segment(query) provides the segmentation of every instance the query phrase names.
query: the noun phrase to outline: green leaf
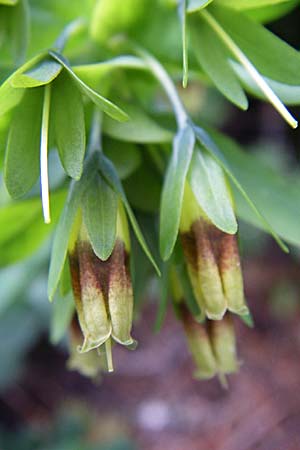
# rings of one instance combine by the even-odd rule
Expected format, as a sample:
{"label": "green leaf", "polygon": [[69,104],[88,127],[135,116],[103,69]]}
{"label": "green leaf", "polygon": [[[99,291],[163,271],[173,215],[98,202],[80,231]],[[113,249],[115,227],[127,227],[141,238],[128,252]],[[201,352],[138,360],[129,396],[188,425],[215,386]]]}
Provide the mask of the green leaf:
{"label": "green leaf", "polygon": [[17,65],[18,65],[24,61],[27,49],[29,37],[29,6],[27,0],[19,0],[16,5],[11,8],[11,16],[9,22],[9,43]]}
{"label": "green leaf", "polygon": [[276,81],[293,85],[299,85],[300,79],[300,57],[299,52],[265,28],[248,17],[244,14],[231,8],[228,8],[214,3],[208,8],[219,23],[230,36],[261,74]]}
{"label": "green leaf", "polygon": [[19,0],[0,0],[0,5],[2,5],[13,6],[17,4]]}
{"label": "green leaf", "polygon": [[194,12],[204,8],[210,4],[213,0],[188,0],[188,4],[187,11],[190,12]]}
{"label": "green leaf", "polygon": [[12,197],[17,198],[28,192],[32,187],[36,181],[39,175],[39,155],[43,93],[43,89],[36,88],[26,92],[13,117],[9,132],[6,150],[4,173],[5,182],[8,191]]}
{"label": "green leaf", "polygon": [[287,3],[291,0],[216,0],[216,3],[219,3],[224,5],[225,6],[231,7],[238,10],[244,10],[257,8],[261,8],[269,5],[272,6],[282,3]]}
{"label": "green leaf", "polygon": [[82,92],[84,94],[104,112],[116,120],[122,122],[128,120],[128,115],[118,107],[92,89],[87,85],[77,76],[63,57],[54,51],[50,51],[49,54],[59,63],[65,68],[76,83],[78,87]]}
{"label": "green leaf", "polygon": [[80,203],[83,191],[86,187],[86,182],[80,181],[72,184],[63,210],[56,228],[52,248],[48,280],[48,296],[50,301],[52,301],[60,280],[61,276],[63,270],[68,249],[70,235],[74,224]]}
{"label": "green leaf", "polygon": [[117,174],[116,170],[111,162],[101,153],[99,158],[100,170],[102,175],[112,187],[115,191],[120,197],[124,205],[131,224],[137,238],[141,246],[157,272],[160,276],[160,271],[150,251],[137,222],[128,201],[126,196],[122,185]]}
{"label": "green leaf", "polygon": [[117,171],[118,175],[121,180],[128,178],[133,173],[137,170],[141,163],[141,153],[136,145],[110,139],[105,139],[103,146],[105,155],[112,161]]}
{"label": "green leaf", "polygon": [[45,85],[51,82],[58,76],[62,69],[62,66],[57,62],[50,59],[46,59],[34,67],[25,72],[15,74],[12,79],[11,82],[12,87],[17,88],[30,88]]}
{"label": "green leaf", "polygon": [[22,98],[25,90],[20,88],[16,89],[12,87],[13,81],[14,78],[20,76],[18,75],[22,73],[31,68],[38,63],[45,57],[45,53],[41,53],[31,59],[17,70],[9,77],[8,77],[0,87],[0,115],[3,115],[18,104]]}
{"label": "green leaf", "polygon": [[145,71],[145,64],[138,58],[134,56],[128,55],[123,55],[97,63],[74,66],[72,68],[74,72],[83,82],[87,84],[91,87],[95,89],[104,81],[106,77],[110,75],[114,71],[121,69],[137,69]]}
{"label": "green leaf", "polygon": [[[296,105],[300,103],[300,85],[291,85],[283,83],[278,82],[266,77],[263,77],[267,83],[284,104],[289,105]],[[234,70],[241,82],[243,86],[248,92],[257,97],[265,100],[265,97],[261,90],[253,80],[245,69],[239,64],[232,60],[231,64]]]}
{"label": "green leaf", "polygon": [[69,294],[63,298],[57,298],[52,307],[52,315],[50,325],[50,340],[53,345],[58,344],[64,336],[71,322],[74,312],[75,307],[72,292],[69,292]]}
{"label": "green leaf", "polygon": [[227,48],[221,40],[200,15],[192,25],[192,39],[194,52],[198,62],[204,71],[223,95],[243,110],[247,109],[248,105],[248,100],[234,71],[229,62],[230,55]]}
{"label": "green leaf", "polygon": [[52,194],[50,199],[52,212],[52,221],[50,225],[45,225],[42,219],[40,197],[27,200],[11,203],[4,207],[0,208],[0,266],[4,266],[26,258],[39,248],[52,231],[57,221],[62,208],[66,195],[64,191],[59,191]]}
{"label": "green leaf", "polygon": [[77,180],[81,177],[86,144],[84,113],[84,108],[81,94],[77,88],[73,80],[66,71],[63,71],[55,81],[52,86],[51,122],[54,124],[55,137],[61,162],[67,174],[71,177]]}
{"label": "green leaf", "polygon": [[82,198],[83,213],[83,217],[94,252],[100,259],[104,261],[108,259],[112,252],[116,241],[116,226],[117,220],[118,198],[115,192],[100,175],[96,174],[91,181]]}
{"label": "green leaf", "polygon": [[71,277],[69,260],[67,259],[66,258],[65,262],[61,276],[60,281],[59,290],[59,294],[61,297],[65,297],[70,291],[72,288],[72,282]]}
{"label": "green leaf", "polygon": [[246,15],[259,22],[266,23],[277,19],[284,16],[288,13],[293,9],[297,7],[299,3],[299,0],[289,0],[285,2],[267,6],[255,9],[251,9],[245,10]]}
{"label": "green leaf", "polygon": [[163,325],[166,316],[168,304],[169,287],[171,266],[170,261],[164,263],[162,271],[162,276],[160,280],[160,292],[158,309],[155,323],[154,328],[155,332],[159,332]]}
{"label": "green leaf", "polygon": [[138,107],[127,103],[126,108],[130,117],[129,121],[124,123],[120,123],[113,120],[108,117],[104,117],[103,122],[103,132],[109,136],[116,139],[127,142],[144,143],[152,143],[171,142],[173,134],[168,130],[162,127],[157,123],[141,109]]}
{"label": "green leaf", "polygon": [[191,126],[187,123],[186,126],[180,129],[174,138],[172,154],[167,171],[162,193],[160,213],[160,251],[163,259],[167,260],[171,255],[177,238],[180,220],[185,182],[193,153],[195,141],[195,135]]}
{"label": "green leaf", "polygon": [[[285,175],[272,168],[265,162],[255,154],[246,153],[232,140],[218,133],[213,132],[213,137],[216,144],[222,151],[233,173],[247,192],[251,198],[255,199],[255,203],[258,209],[263,212],[265,218],[272,226],[276,233],[292,245],[300,246],[300,238],[299,215],[297,205],[300,204],[300,179],[298,170],[293,174],[290,173]],[[236,204],[237,213],[240,218],[261,229],[266,230],[265,225],[246,202],[238,189],[234,189],[234,196]]]}
{"label": "green leaf", "polygon": [[217,134],[211,132],[213,139],[210,136],[204,129],[197,126],[198,127],[194,127],[197,138],[201,144],[206,148],[211,155],[220,165],[236,187],[240,192],[252,210],[259,220],[262,226],[267,232],[271,234],[280,247],[286,252],[289,250],[265,218],[260,212],[248,194],[243,184],[243,180],[240,179],[239,173],[234,172],[224,157],[220,148],[222,148],[222,141],[219,141]]}
{"label": "green leaf", "polygon": [[225,176],[223,171],[217,162],[210,155],[205,149],[197,149],[194,152],[189,171],[188,176],[189,183],[199,204],[211,221],[221,230],[230,234],[235,234],[237,231],[237,224]]}

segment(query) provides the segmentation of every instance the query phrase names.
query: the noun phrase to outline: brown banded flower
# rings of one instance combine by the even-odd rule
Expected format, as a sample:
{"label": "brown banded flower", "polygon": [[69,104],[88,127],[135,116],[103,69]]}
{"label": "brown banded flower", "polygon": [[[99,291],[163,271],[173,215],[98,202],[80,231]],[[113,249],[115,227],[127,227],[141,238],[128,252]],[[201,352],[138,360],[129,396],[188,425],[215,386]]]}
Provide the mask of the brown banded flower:
{"label": "brown banded flower", "polygon": [[101,347],[105,343],[109,370],[112,370],[111,355],[111,339],[121,344],[131,348],[136,344],[131,335],[133,308],[133,294],[131,282],[129,264],[130,240],[127,220],[122,203],[119,202],[118,207],[115,244],[111,256],[105,261],[101,260],[94,252],[83,219],[79,213],[74,226],[69,245],[69,260],[74,297],[79,323],[84,339],[82,344],[78,349],[81,354]]}
{"label": "brown banded flower", "polygon": [[87,377],[94,379],[99,379],[101,372],[106,369],[106,364],[103,352],[102,354],[95,349],[85,353],[78,352],[78,347],[81,345],[83,337],[76,315],[73,318],[69,328],[69,353],[70,355],[67,362],[67,366],[69,370],[76,370],[81,374]]}
{"label": "brown banded flower", "polygon": [[213,224],[199,205],[188,183],[186,183],[185,187],[180,226],[181,241],[189,275],[195,296],[200,308],[210,320],[221,320],[227,310],[240,315],[247,314],[248,310],[245,302],[243,284],[239,254],[235,235],[228,234],[220,230]]}
{"label": "brown banded flower", "polygon": [[176,306],[179,317],[182,323],[188,347],[196,367],[195,377],[201,379],[209,379],[218,376],[222,384],[226,386],[226,380],[224,376],[237,372],[239,368],[239,363],[237,358],[235,333],[232,318],[227,314],[221,321],[214,321],[208,320],[204,323],[198,323],[183,302]]}

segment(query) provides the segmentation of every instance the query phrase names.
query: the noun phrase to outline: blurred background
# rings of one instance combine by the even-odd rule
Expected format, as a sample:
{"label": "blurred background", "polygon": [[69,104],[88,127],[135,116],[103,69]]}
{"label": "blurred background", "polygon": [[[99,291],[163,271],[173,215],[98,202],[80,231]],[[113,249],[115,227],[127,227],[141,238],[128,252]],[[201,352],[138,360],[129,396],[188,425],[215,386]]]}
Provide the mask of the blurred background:
{"label": "blurred background", "polygon": [[[158,297],[155,285],[149,290],[142,312],[136,321],[133,334],[139,342],[139,348],[133,353],[118,347],[114,350],[115,374],[106,375],[96,384],[66,369],[67,345],[64,341],[55,347],[59,330],[51,328],[52,306],[48,303],[46,289],[50,242],[27,260],[0,271],[0,450],[184,450],[300,450],[300,251],[291,247],[291,255],[285,255],[267,234],[240,222],[240,245],[244,270],[246,295],[254,318],[255,328],[251,329],[236,321],[241,368],[239,374],[230,377],[228,390],[223,389],[217,380],[199,382],[193,379],[193,364],[188,354],[182,331],[170,306],[162,331],[154,333]],[[201,96],[205,120],[219,127],[272,167],[279,168],[284,174],[293,173],[299,161],[300,131],[290,131],[271,106],[253,100],[248,112],[242,113],[231,106],[214,91],[191,85],[190,90],[181,94],[191,110]],[[300,40],[300,14],[299,9],[269,27],[298,49]],[[299,119],[300,109],[294,108],[293,113]],[[5,195],[2,185],[0,194]]]}

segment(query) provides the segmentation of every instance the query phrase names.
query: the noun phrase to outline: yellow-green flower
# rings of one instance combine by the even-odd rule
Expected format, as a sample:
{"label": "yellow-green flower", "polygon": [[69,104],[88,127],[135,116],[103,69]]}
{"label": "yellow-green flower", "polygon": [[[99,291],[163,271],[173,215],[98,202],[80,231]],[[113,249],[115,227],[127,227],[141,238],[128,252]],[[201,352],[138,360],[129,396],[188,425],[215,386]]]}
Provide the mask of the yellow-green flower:
{"label": "yellow-green flower", "polygon": [[206,314],[209,319],[216,320],[222,319],[227,309],[241,316],[249,312],[245,302],[242,275],[236,237],[219,230],[209,219],[197,202],[191,189],[187,182],[185,188],[180,226],[180,232],[182,245],[190,279],[194,293],[200,308]]}
{"label": "yellow-green flower", "polygon": [[[116,234],[116,240],[112,254],[106,261],[102,261],[94,252],[84,223],[79,213],[69,244],[69,259],[74,297],[80,326],[84,339],[79,351],[83,353],[100,348],[104,343],[109,354],[111,347],[111,339],[123,345],[133,347],[135,342],[131,336],[133,308],[133,294],[129,266],[130,242],[127,219],[122,205],[120,201],[118,207]],[[109,362],[111,356],[107,354]],[[109,365],[109,371],[113,368]]]}
{"label": "yellow-green flower", "polygon": [[94,379],[99,379],[101,372],[106,369],[106,364],[103,358],[104,354],[101,354],[95,349],[85,353],[78,352],[78,347],[81,345],[83,337],[82,332],[79,326],[78,321],[76,316],[74,316],[69,329],[69,351],[70,355],[68,359],[67,364],[68,369],[77,371],[81,374],[87,377]]}

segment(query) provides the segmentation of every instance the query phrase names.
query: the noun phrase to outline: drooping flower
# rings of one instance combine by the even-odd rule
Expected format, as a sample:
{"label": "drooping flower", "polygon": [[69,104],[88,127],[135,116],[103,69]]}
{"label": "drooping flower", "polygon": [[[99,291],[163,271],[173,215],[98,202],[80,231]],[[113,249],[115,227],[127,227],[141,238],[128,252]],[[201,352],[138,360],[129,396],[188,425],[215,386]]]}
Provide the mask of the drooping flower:
{"label": "drooping flower", "polygon": [[226,380],[224,376],[237,372],[239,368],[239,363],[237,358],[235,333],[232,318],[227,314],[222,320],[216,321],[206,320],[205,324],[196,321],[183,302],[178,305],[179,317],[182,322],[189,350],[193,358],[196,368],[195,377],[202,379],[209,379],[219,375],[222,384],[226,385]]}
{"label": "drooping flower", "polygon": [[[131,348],[136,344],[131,335],[133,308],[133,294],[129,266],[130,240],[127,219],[122,205],[120,201],[118,207],[115,245],[112,253],[106,261],[102,261],[94,252],[81,214],[78,215],[69,244],[69,258],[73,292],[79,323],[84,339],[82,344],[79,348],[79,353],[85,353],[99,348],[105,343],[107,353],[111,353],[111,339],[121,344]],[[111,356],[107,354],[107,362],[111,361]],[[108,368],[112,370],[111,363]]]}
{"label": "drooping flower", "polygon": [[194,294],[201,309],[210,320],[221,320],[227,310],[240,315],[247,314],[248,310],[245,302],[243,284],[239,254],[235,235],[228,234],[218,229],[210,220],[198,204],[188,183],[186,183],[185,187],[180,227],[181,240],[188,271]]}
{"label": "drooping flower", "polygon": [[69,370],[76,370],[81,374],[85,376],[93,379],[98,380],[101,375],[101,372],[106,369],[106,364],[105,355],[103,352],[102,354],[95,349],[85,353],[79,352],[78,348],[82,343],[83,336],[76,315],[75,315],[70,325],[69,330],[69,351],[70,355],[67,362],[67,366]]}

